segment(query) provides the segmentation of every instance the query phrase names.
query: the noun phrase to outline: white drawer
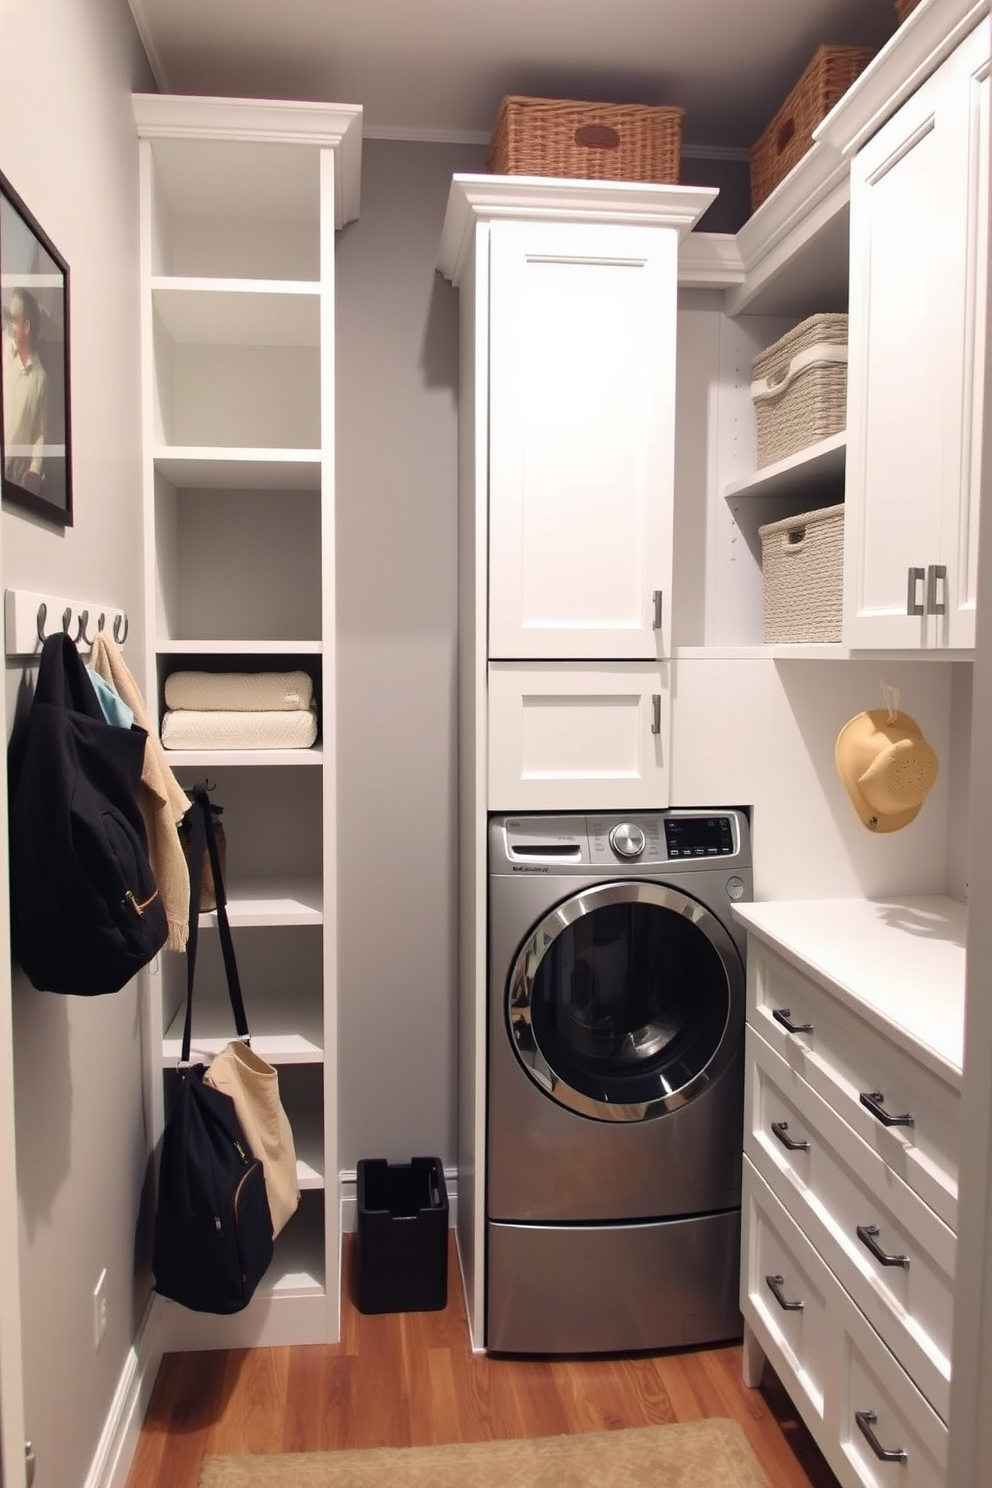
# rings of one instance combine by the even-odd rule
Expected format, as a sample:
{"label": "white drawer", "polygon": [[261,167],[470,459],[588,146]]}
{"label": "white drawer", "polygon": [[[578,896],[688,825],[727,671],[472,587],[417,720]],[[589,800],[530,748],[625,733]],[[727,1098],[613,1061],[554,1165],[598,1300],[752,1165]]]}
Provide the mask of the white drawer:
{"label": "white drawer", "polygon": [[825,1392],[831,1369],[836,1369],[836,1360],[831,1358],[826,1294],[833,1288],[830,1278],[824,1279],[822,1263],[809,1264],[809,1249],[783,1208],[745,1160],[744,1168],[743,1213],[746,1241],[742,1251],[741,1306],[746,1316],[753,1311],[788,1362],[793,1379],[789,1393],[802,1392],[805,1418],[822,1421]]}
{"label": "white drawer", "polygon": [[[752,936],[748,945],[748,1017],[766,1041],[784,1057],[905,1183],[915,1190],[952,1230],[956,1230],[960,1105],[959,1094],[911,1056]],[[865,1103],[873,1098],[878,1111],[892,1117],[911,1116],[911,1124],[888,1125]]]}
{"label": "white drawer", "polygon": [[748,1027],[746,1094],[745,1152],[942,1417],[948,1417],[955,1235],[782,1057]]}
{"label": "white drawer", "polygon": [[[744,1233],[741,1309],[760,1347],[764,1349],[843,1488],[946,1488],[947,1429],[747,1158],[743,1178]],[[817,1324],[808,1332],[809,1352],[795,1352],[763,1295],[762,1258],[782,1260],[783,1291],[788,1300],[801,1300],[812,1307]],[[898,1461],[881,1460],[858,1424],[859,1414],[881,1450],[905,1453]],[[822,1401],[815,1383],[823,1354]]]}

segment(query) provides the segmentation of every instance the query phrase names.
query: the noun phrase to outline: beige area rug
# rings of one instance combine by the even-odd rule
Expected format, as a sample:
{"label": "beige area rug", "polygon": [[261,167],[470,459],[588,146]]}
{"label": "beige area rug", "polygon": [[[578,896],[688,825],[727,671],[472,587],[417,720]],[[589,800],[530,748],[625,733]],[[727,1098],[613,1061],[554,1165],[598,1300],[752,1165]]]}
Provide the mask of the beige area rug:
{"label": "beige area rug", "polygon": [[200,1479],[200,1488],[770,1488],[738,1422],[717,1418],[702,1421],[583,1434],[406,1448],[378,1448],[317,1453],[207,1458]]}

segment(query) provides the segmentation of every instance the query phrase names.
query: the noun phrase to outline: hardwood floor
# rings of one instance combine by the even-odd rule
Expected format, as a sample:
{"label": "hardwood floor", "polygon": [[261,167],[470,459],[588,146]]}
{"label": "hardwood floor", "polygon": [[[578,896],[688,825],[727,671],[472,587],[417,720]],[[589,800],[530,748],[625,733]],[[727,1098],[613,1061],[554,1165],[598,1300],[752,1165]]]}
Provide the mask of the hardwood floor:
{"label": "hardwood floor", "polygon": [[561,1359],[498,1358],[471,1354],[458,1268],[452,1239],[448,1306],[441,1312],[361,1315],[350,1300],[351,1239],[347,1237],[341,1342],[337,1344],[167,1355],[162,1362],[126,1488],[195,1488],[205,1456],[295,1452],[382,1445],[406,1445],[592,1431],[722,1416],[739,1420],[773,1488],[838,1488],[835,1479],[770,1369],[759,1391],[742,1385],[740,1345],[701,1348],[685,1353]]}

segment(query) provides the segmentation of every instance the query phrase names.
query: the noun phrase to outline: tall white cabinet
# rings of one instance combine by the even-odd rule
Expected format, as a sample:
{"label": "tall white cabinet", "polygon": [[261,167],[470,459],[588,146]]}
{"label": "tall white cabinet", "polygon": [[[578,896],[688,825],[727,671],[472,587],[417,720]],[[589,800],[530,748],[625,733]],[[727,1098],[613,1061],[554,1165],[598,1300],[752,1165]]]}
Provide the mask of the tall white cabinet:
{"label": "tall white cabinet", "polygon": [[989,79],[989,22],[977,26],[853,157],[851,167],[851,278],[847,485],[846,641],[849,645],[906,648],[974,647],[981,423],[985,309],[985,275],[988,256]]}
{"label": "tall white cabinet", "polygon": [[[232,1318],[197,1315],[158,1299],[165,1349],[330,1341],[338,1337],[340,1256],[336,1094],[334,412],[334,232],[358,215],[362,112],[358,107],[137,94],[134,109],[140,143],[146,678],[153,728],[161,723],[165,680],[172,671],[306,671],[318,701],[318,741],[307,749],[172,750],[168,760],[184,786],[207,778],[224,813],[230,914],[254,1048],[279,1068],[281,1093],[296,1139],[301,1206],[277,1241],[274,1262],[248,1309]],[[156,1142],[174,1090],[185,999],[185,957],[165,951],[146,980],[148,1074]],[[213,914],[204,914],[197,971],[192,1058],[208,1060],[234,1033]]]}
{"label": "tall white cabinet", "polygon": [[487,811],[658,808],[668,803],[674,481],[676,326],[679,245],[717,194],[708,188],[459,175],[452,182],[439,256],[440,271],[460,290],[460,650],[461,900],[459,1098],[459,1240],[474,1344],[484,1344],[483,1287],[485,1076],[485,852]]}

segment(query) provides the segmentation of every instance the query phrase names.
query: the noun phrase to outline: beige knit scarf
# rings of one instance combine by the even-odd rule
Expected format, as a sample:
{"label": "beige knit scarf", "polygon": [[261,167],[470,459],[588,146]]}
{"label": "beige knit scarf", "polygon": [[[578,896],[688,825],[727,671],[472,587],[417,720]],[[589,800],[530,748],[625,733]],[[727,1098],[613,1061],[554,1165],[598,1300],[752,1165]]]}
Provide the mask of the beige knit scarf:
{"label": "beige knit scarf", "polygon": [[94,641],[89,661],[93,669],[116,690],[121,699],[131,708],[136,723],[147,732],[139,802],[146,829],[150,862],[168,922],[167,949],[184,950],[187,941],[190,887],[188,869],[177,827],[191,804],[167,762],[160,741],[150,725],[146,705],[140,690],[114,641],[101,630]]}

